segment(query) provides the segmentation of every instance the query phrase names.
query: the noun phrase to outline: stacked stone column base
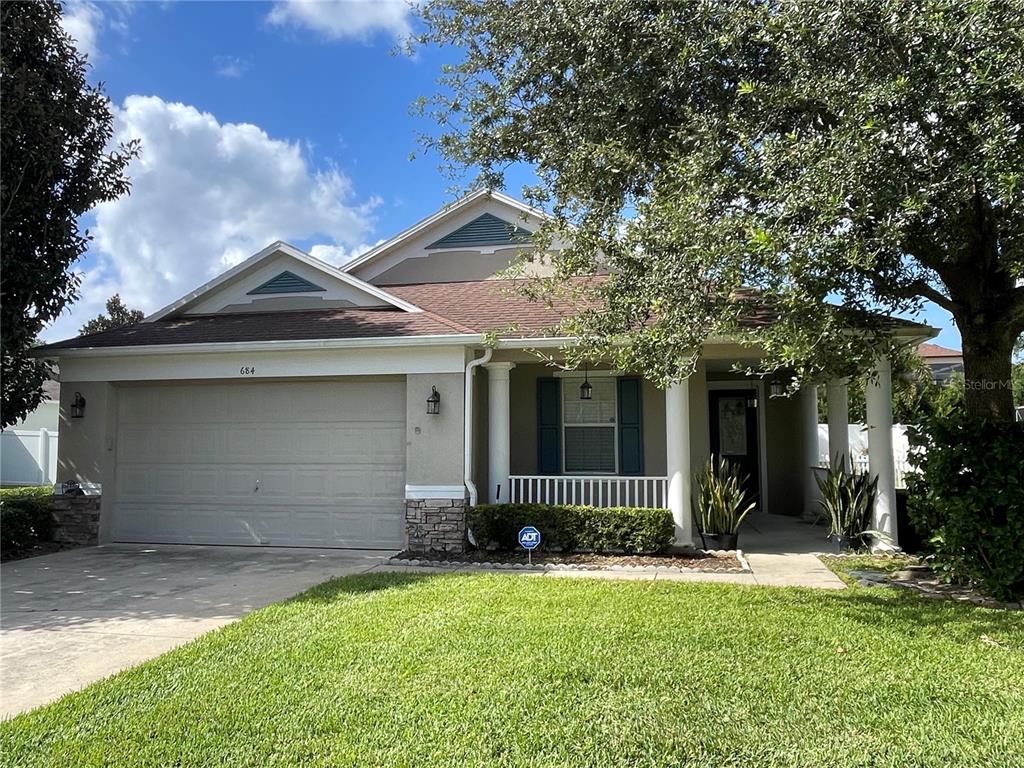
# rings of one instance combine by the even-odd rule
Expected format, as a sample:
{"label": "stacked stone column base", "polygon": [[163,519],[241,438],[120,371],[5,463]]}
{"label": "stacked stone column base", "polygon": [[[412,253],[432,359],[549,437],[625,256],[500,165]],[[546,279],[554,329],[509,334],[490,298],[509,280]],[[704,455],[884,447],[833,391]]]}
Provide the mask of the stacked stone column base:
{"label": "stacked stone column base", "polygon": [[408,552],[420,552],[463,553],[466,547],[467,511],[467,500],[463,498],[452,498],[448,499],[406,499],[405,526]]}

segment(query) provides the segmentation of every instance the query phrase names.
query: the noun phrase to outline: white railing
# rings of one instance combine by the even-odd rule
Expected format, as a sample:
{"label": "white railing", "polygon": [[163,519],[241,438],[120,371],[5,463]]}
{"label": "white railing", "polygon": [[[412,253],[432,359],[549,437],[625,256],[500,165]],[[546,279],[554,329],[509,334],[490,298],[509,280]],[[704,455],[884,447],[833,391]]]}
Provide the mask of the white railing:
{"label": "white railing", "polygon": [[636,507],[663,508],[667,507],[668,478],[664,477],[645,477],[596,475],[592,476],[536,476],[521,475],[510,477],[510,488],[509,501],[515,503],[574,504],[601,507],[632,506]]}
{"label": "white railing", "polygon": [[[895,487],[900,489],[906,488],[905,474],[914,470],[907,459],[895,458],[894,462],[895,472]],[[869,459],[865,456],[855,456],[852,461],[852,468],[855,473],[862,474],[867,474],[869,471]],[[825,455],[819,455],[819,466],[826,469],[829,465],[829,458]]]}

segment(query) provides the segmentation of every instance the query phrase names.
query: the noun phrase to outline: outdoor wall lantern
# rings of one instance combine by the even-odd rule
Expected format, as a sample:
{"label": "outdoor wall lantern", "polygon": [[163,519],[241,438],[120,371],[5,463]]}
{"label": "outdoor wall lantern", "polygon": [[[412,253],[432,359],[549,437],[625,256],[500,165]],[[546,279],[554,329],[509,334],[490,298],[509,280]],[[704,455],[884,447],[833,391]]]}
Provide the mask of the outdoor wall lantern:
{"label": "outdoor wall lantern", "polygon": [[770,381],[769,387],[770,395],[773,397],[780,397],[784,394],[785,390],[785,386],[782,382],[777,380]]}
{"label": "outdoor wall lantern", "polygon": [[432,386],[432,394],[426,399],[427,407],[426,414],[434,415],[439,414],[440,404],[440,395],[435,387]]}
{"label": "outdoor wall lantern", "polygon": [[70,413],[72,418],[83,418],[86,402],[86,401],[80,392],[75,392],[74,398],[70,406]]}
{"label": "outdoor wall lantern", "polygon": [[585,367],[585,380],[580,386],[580,400],[591,400],[592,396],[593,388],[588,379],[588,372]]}

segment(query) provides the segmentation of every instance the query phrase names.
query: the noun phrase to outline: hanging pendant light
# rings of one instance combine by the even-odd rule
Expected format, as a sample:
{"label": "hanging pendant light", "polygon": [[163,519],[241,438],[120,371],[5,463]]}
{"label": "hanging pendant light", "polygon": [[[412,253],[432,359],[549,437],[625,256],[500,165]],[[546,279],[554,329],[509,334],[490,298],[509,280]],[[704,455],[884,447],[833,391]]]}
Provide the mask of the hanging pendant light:
{"label": "hanging pendant light", "polygon": [[580,400],[591,400],[592,396],[593,388],[588,379],[588,371],[585,366],[585,380],[580,386]]}

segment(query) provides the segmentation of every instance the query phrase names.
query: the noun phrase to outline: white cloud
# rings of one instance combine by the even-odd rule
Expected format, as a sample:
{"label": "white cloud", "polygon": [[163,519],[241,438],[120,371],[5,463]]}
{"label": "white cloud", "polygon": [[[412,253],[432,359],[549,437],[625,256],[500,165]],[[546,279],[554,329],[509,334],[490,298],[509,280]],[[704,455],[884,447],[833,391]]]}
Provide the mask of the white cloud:
{"label": "white cloud", "polygon": [[99,34],[105,15],[95,3],[84,0],[71,0],[65,5],[61,21],[61,26],[68,35],[75,41],[78,51],[88,56],[90,61],[95,61],[98,55],[98,50],[97,46]]}
{"label": "white cloud", "polygon": [[385,240],[381,239],[372,244],[366,242],[350,248],[337,245],[323,244],[317,244],[312,246],[309,251],[310,255],[335,266],[341,266],[369,251]]}
{"label": "white cloud", "polygon": [[157,97],[130,96],[115,112],[115,141],[141,138],[142,154],[128,168],[132,183],[131,194],[96,207],[91,251],[96,263],[84,274],[81,299],[44,334],[48,341],[75,335],[81,325],[100,311],[106,298],[118,291],[127,305],[152,312],[195,288],[275,240],[322,242],[315,251],[332,262],[350,258],[365,248],[378,198],[357,202],[349,179],[335,167],[315,169],[299,143],[275,139],[253,124],[221,123],[212,115],[185,104],[166,102]]}
{"label": "white cloud", "polygon": [[234,56],[219,55],[214,57],[215,72],[218,76],[231,79],[242,77],[250,69],[250,61]]}
{"label": "white cloud", "polygon": [[296,26],[311,30],[330,40],[352,39],[365,40],[378,32],[386,32],[399,39],[407,38],[412,32],[411,21],[412,6],[409,0],[282,0],[274,5],[267,18],[270,23],[281,26]]}

